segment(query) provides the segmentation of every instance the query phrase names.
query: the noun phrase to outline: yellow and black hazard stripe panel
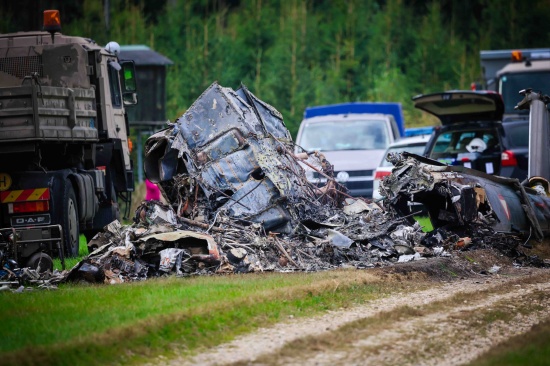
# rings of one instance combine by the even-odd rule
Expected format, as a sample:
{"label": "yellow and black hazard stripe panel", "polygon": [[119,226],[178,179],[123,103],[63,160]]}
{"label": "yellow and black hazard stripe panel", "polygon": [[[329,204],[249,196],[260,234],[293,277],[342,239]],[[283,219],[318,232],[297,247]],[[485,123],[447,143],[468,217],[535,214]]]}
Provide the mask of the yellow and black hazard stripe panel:
{"label": "yellow and black hazard stripe panel", "polygon": [[16,190],[0,192],[0,202],[3,203],[23,202],[32,201],[44,201],[50,199],[50,192],[49,188],[36,188],[34,189]]}

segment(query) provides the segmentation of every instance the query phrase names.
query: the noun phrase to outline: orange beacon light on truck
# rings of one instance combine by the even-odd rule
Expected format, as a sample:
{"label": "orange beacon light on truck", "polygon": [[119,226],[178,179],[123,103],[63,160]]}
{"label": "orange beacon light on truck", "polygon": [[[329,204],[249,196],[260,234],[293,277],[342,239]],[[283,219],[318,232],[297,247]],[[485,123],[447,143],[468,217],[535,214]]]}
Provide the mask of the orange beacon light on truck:
{"label": "orange beacon light on truck", "polygon": [[43,30],[53,34],[53,33],[61,31],[60,15],[58,10],[45,10],[43,14]]}

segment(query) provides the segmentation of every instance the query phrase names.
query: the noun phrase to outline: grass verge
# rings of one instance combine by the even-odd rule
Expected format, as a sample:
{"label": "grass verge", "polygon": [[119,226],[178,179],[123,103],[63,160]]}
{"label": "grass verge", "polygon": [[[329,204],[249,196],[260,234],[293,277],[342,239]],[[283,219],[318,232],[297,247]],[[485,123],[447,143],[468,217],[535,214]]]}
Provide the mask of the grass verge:
{"label": "grass verge", "polygon": [[[65,258],[65,268],[68,270],[72,268],[86,256],[89,254],[87,246],[87,242],[84,235],[80,235],[79,240],[79,254],[77,257],[69,258]],[[62,271],[62,266],[60,258],[53,258],[54,269]]]}
{"label": "grass verge", "polygon": [[405,285],[397,274],[379,278],[366,271],[342,270],[329,272],[284,274],[276,273],[186,278],[153,279],[145,282],[126,284],[122,286],[62,286],[56,291],[39,291],[20,294],[0,293],[0,340],[0,355],[3,364],[102,365],[112,363],[127,363],[166,353],[175,344],[179,344],[178,353],[191,352],[201,346],[209,347],[228,341],[234,337],[290,317],[310,316],[325,310],[351,306],[402,290]]}

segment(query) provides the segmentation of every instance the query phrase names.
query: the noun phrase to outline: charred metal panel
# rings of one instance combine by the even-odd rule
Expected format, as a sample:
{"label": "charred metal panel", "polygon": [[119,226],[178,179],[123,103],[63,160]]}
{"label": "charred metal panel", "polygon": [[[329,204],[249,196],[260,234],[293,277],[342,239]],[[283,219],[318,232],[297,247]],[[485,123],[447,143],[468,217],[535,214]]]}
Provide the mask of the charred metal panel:
{"label": "charred metal panel", "polygon": [[234,129],[236,130],[230,130],[225,133],[204,148],[202,152],[197,154],[197,157],[200,163],[205,163],[213,160],[217,160],[228,154],[236,151],[242,148],[245,144],[245,140],[239,131],[240,130]]}
{"label": "charred metal panel", "polygon": [[170,181],[177,174],[180,160],[178,156],[179,151],[171,147],[172,140],[174,139],[167,136],[167,132],[163,130],[149,137],[148,142],[148,150],[147,154],[148,158],[144,162],[144,171],[149,180],[155,183],[163,181]]}
{"label": "charred metal panel", "polygon": [[519,92],[524,96],[523,100],[519,102],[515,108],[519,110],[530,109],[529,118],[529,156],[528,177],[541,177],[545,179],[550,179],[550,123],[547,105],[550,101],[550,97],[532,91],[532,89],[526,89]]}
{"label": "charred metal panel", "polygon": [[291,137],[289,132],[284,125],[283,116],[272,106],[260,100],[254,95],[243,85],[243,87],[237,90],[237,94],[243,99],[248,101],[254,107],[258,117],[262,124],[266,133],[271,134],[273,137],[283,139],[290,141]]}
{"label": "charred metal panel", "polygon": [[[292,140],[279,112],[272,107],[258,99],[243,86],[237,92],[214,83],[196,100],[186,113],[182,116],[168,129],[151,137],[146,145],[145,172],[149,179],[164,186],[173,179],[186,177],[188,197],[179,197],[180,202],[170,202],[180,207],[187,207],[190,201],[203,197],[211,202],[210,207],[225,211],[233,218],[265,224],[265,228],[287,232],[291,229],[288,223],[297,217],[295,203],[316,197],[311,185],[302,183],[303,169],[292,153],[293,149]],[[196,184],[201,188],[200,195],[193,191]]]}
{"label": "charred metal panel", "polygon": [[252,108],[242,99],[235,94],[231,89],[223,88],[217,84],[213,84],[198,98],[184,115],[177,120],[178,130],[177,132],[183,139],[191,153],[194,155],[202,148],[214,140],[220,135],[230,129],[238,129],[243,136],[247,136],[262,133],[261,126]]}

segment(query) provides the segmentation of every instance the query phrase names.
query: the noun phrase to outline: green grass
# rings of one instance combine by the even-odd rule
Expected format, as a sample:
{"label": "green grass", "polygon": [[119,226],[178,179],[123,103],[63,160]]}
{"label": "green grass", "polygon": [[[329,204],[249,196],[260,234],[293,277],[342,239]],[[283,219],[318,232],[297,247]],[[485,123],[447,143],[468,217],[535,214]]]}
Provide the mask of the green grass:
{"label": "green grass", "polygon": [[495,347],[470,364],[470,366],[522,366],[526,365],[535,366],[545,366],[550,364],[550,321],[545,322],[534,326],[530,332],[510,339],[496,347]]}
{"label": "green grass", "polygon": [[75,285],[63,285],[56,291],[36,291],[20,294],[6,292],[0,293],[0,358],[3,364],[24,364],[89,365],[143,361],[151,355],[166,354],[174,344],[183,345],[185,351],[194,350],[201,346],[209,347],[229,340],[236,336],[292,316],[298,317],[314,314],[324,310],[350,306],[400,290],[402,286],[388,279],[372,281],[373,276],[365,271],[332,271],[330,272],[283,274],[278,273],[182,278],[153,279],[143,282],[112,286],[98,285],[79,286]]}
{"label": "green grass", "polygon": [[[89,254],[87,246],[87,242],[84,235],[80,235],[79,240],[79,253],[78,257],[70,258],[65,258],[65,265],[66,269],[71,269],[87,255]],[[61,261],[58,257],[53,259],[54,269],[62,270],[62,266]]]}

